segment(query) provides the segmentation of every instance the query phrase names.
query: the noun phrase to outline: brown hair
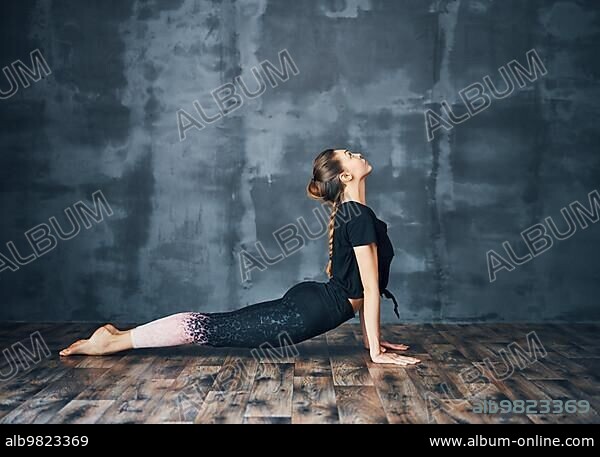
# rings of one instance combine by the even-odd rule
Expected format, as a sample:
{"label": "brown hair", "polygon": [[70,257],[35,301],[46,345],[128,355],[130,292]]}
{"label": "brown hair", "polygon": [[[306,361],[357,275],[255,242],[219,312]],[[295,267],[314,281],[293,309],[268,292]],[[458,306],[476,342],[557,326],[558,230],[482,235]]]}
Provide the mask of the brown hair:
{"label": "brown hair", "polygon": [[344,185],[338,177],[344,170],[340,162],[335,156],[335,149],[327,149],[318,154],[313,163],[313,176],[307,187],[307,194],[310,198],[330,204],[332,208],[328,227],[329,235],[329,260],[325,270],[330,279],[332,276],[333,235],[335,224],[335,219],[338,208],[342,200],[344,191]]}

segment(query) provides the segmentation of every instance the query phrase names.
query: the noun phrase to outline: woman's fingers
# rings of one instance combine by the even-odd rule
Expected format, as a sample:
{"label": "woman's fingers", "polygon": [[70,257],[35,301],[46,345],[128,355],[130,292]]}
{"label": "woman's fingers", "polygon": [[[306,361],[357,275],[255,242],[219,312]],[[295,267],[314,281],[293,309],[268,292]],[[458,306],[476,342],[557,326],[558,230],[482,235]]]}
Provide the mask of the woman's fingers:
{"label": "woman's fingers", "polygon": [[385,341],[380,344],[383,346],[393,350],[406,350],[410,347],[409,346],[402,344],[396,344]]}
{"label": "woman's fingers", "polygon": [[406,361],[400,360],[402,359],[394,358],[393,361],[394,364],[402,366],[407,366],[412,365],[412,364]]}
{"label": "woman's fingers", "polygon": [[413,365],[420,362],[420,360],[415,358],[410,357],[406,357],[395,354],[388,354],[393,357],[392,358],[392,363],[397,364],[403,366]]}
{"label": "woman's fingers", "polygon": [[411,357],[396,355],[397,358],[407,363],[412,364],[419,363],[420,361],[420,359]]}
{"label": "woman's fingers", "polygon": [[394,364],[404,366],[413,365],[420,362],[420,360],[416,358],[410,357],[401,356],[397,354],[391,353],[387,353],[385,354],[380,354],[372,359],[374,363],[390,364]]}

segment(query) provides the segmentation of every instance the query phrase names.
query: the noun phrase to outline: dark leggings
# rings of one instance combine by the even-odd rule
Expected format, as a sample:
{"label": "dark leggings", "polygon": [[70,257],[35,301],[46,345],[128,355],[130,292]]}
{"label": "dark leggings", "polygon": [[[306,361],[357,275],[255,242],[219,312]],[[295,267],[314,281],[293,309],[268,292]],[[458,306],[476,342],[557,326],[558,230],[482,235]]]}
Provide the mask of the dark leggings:
{"label": "dark leggings", "polygon": [[250,305],[234,311],[210,313],[184,312],[168,316],[131,329],[133,348],[169,346],[191,343],[216,347],[233,347],[256,348],[266,344],[274,347],[278,347],[303,341],[331,330],[355,316],[349,300],[332,284],[313,281],[305,281],[291,287],[282,297]]}

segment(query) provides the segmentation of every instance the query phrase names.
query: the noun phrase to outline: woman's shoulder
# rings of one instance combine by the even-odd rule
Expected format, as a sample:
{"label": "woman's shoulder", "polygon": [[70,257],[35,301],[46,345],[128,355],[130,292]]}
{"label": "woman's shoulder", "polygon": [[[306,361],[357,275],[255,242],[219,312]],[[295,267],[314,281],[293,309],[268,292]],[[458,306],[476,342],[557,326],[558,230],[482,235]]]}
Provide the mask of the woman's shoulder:
{"label": "woman's shoulder", "polygon": [[346,232],[356,226],[372,225],[376,219],[371,209],[367,206],[355,201],[346,201],[339,205],[336,214],[336,226]]}
{"label": "woman's shoulder", "polygon": [[345,231],[350,230],[354,227],[370,226],[377,225],[377,218],[373,210],[368,206],[356,201],[351,200],[341,203],[338,208],[336,216],[337,222],[337,226],[343,227]]}
{"label": "woman's shoulder", "polygon": [[341,203],[338,207],[338,213],[342,216],[347,216],[349,219],[365,217],[374,218],[378,218],[372,208],[357,201],[350,200]]}
{"label": "woman's shoulder", "polygon": [[338,220],[338,225],[351,226],[363,226],[365,225],[377,227],[377,230],[387,232],[387,223],[379,218],[372,208],[357,201],[350,200],[342,203],[339,207],[336,217]]}

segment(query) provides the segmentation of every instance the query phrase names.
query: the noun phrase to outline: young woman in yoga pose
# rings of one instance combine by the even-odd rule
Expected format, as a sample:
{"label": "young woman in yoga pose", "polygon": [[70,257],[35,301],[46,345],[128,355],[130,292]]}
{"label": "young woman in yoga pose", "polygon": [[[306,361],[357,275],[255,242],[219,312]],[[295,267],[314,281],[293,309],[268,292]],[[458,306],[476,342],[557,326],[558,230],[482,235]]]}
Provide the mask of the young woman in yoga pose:
{"label": "young woman in yoga pose", "polygon": [[364,347],[368,349],[372,362],[407,366],[418,363],[420,359],[399,355],[389,350],[404,351],[409,347],[380,339],[380,295],[393,299],[398,318],[396,298],[387,290],[390,266],[394,252],[387,230],[387,224],[380,220],[366,203],[366,179],[373,167],[360,154],[344,149],[327,149],[320,153],[313,162],[313,176],[307,187],[308,197],[329,203],[332,208],[329,226],[329,261],[326,268],[329,282],[304,281],[293,286],[280,298],[254,304],[229,312],[204,313],[191,311],[174,314],[122,332],[110,324],[98,328],[89,339],[79,340],[59,352],[61,356],[82,355],[105,355],[129,349],[194,344],[218,347],[238,347],[253,348],[266,343],[275,347],[303,341],[328,331],[354,317],[357,310],[360,317]]}

